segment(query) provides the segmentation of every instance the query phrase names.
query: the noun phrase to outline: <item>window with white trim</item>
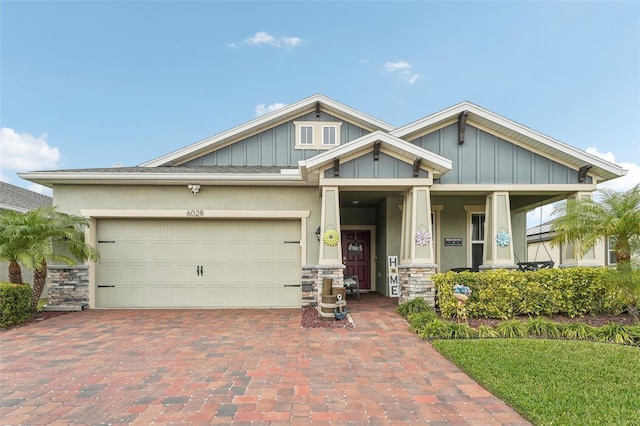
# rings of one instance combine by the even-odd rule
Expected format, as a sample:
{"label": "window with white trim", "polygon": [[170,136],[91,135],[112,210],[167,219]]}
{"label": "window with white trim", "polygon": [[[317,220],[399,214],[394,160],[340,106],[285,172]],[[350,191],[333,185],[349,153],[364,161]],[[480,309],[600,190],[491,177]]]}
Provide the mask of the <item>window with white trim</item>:
{"label": "window with white trim", "polygon": [[296,149],[330,149],[341,144],[340,137],[341,122],[325,122],[303,121],[294,121],[295,129],[295,145]]}
{"label": "window with white trim", "polygon": [[299,141],[300,145],[312,145],[314,144],[313,135],[314,131],[313,126],[306,125],[303,125],[299,126]]}
{"label": "window with white trim", "polygon": [[609,236],[607,240],[607,255],[608,265],[615,265],[617,264],[617,260],[615,250],[615,246],[617,242],[617,238],[613,236]]}
{"label": "window with white trim", "polygon": [[484,241],[485,227],[485,213],[471,213],[471,233],[470,237],[471,243],[471,267],[476,271],[483,262]]}
{"label": "window with white trim", "polygon": [[328,126],[324,125],[326,126],[322,126],[322,144],[325,145],[331,145],[335,146],[336,144],[336,133],[337,127],[332,125],[333,126]]}

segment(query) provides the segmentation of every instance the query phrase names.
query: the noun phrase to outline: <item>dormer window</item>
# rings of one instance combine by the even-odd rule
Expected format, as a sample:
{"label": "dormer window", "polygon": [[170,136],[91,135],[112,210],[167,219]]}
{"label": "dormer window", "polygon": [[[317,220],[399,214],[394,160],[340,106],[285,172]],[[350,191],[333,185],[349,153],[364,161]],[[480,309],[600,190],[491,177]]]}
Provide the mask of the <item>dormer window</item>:
{"label": "dormer window", "polygon": [[340,145],[340,128],[342,123],[336,122],[301,122],[294,122],[295,128],[295,141],[296,149],[330,149]]}
{"label": "dormer window", "polygon": [[336,144],[336,126],[322,126],[322,144],[324,145],[328,145],[335,146]]}
{"label": "dormer window", "polygon": [[312,145],[314,144],[313,135],[314,131],[313,130],[313,126],[306,125],[302,125],[300,126],[299,127],[299,141],[300,145]]}

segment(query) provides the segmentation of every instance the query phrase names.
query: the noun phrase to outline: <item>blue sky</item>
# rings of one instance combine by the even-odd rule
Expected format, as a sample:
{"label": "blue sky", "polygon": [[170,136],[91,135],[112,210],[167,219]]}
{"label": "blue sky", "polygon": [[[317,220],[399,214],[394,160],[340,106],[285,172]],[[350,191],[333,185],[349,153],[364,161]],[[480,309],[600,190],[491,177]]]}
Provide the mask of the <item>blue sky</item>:
{"label": "blue sky", "polygon": [[1,180],[41,192],[40,188],[14,175],[21,171],[137,165],[253,119],[261,113],[319,93],[398,127],[466,100],[575,147],[600,155],[629,169],[629,175],[609,184],[619,190],[640,182],[640,3],[635,1],[597,2],[219,2],[208,1],[36,2],[1,1],[1,53],[0,74]]}

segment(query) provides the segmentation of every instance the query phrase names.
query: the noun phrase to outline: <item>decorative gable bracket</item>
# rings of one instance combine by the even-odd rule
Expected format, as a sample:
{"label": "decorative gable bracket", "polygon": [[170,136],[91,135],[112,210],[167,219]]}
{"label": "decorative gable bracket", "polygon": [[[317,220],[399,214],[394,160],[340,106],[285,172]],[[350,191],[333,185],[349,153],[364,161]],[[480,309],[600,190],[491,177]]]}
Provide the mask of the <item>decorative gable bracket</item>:
{"label": "decorative gable bracket", "polygon": [[373,152],[374,156],[374,161],[378,161],[379,159],[380,154],[380,150],[382,142],[378,140],[374,144],[374,148]]}
{"label": "decorative gable bracket", "polygon": [[421,158],[416,158],[413,163],[413,177],[417,177],[419,176],[420,168],[422,160]]}
{"label": "decorative gable bracket", "polygon": [[458,144],[460,145],[464,144],[465,138],[465,131],[468,115],[468,111],[464,110],[463,112],[459,114],[458,119]]}
{"label": "decorative gable bracket", "polygon": [[579,183],[583,183],[586,181],[586,177],[588,172],[592,167],[591,165],[583,165],[578,171],[578,181]]}

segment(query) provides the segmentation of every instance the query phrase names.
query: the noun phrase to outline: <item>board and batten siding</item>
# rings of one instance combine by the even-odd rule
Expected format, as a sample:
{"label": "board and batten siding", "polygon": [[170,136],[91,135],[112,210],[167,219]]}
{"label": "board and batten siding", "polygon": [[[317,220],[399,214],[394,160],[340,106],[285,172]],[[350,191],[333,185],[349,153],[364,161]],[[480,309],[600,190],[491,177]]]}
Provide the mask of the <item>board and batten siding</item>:
{"label": "board and batten siding", "polygon": [[[462,145],[458,144],[457,124],[453,124],[411,141],[416,145],[452,160],[453,166],[452,170],[439,179],[439,183],[444,184],[578,184],[578,171],[565,166],[467,124],[465,131],[465,141]],[[587,183],[591,183],[591,177],[587,177]]]}
{"label": "board and batten siding", "polygon": [[340,130],[341,145],[370,133],[368,130],[341,120],[331,115],[322,112],[319,117],[313,112],[294,119],[249,137],[185,163],[184,166],[265,166],[298,167],[298,161],[313,157],[324,151],[316,149],[295,149],[295,121],[322,122],[331,122],[342,123]]}
{"label": "board and batten siding", "polygon": [[[340,164],[340,169],[339,178],[376,178],[380,179],[391,178],[413,178],[413,165],[384,153],[380,153],[378,161],[374,160],[374,156],[373,151],[351,160]],[[334,168],[332,167],[324,171],[324,177],[329,178],[334,177]],[[420,178],[429,178],[429,172],[420,168],[419,175]]]}

